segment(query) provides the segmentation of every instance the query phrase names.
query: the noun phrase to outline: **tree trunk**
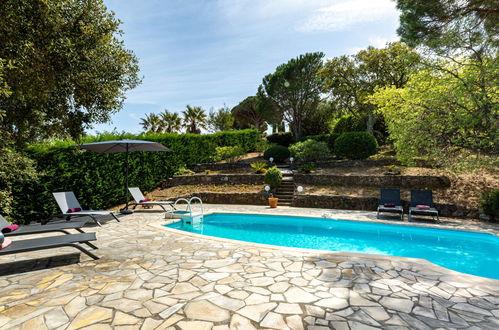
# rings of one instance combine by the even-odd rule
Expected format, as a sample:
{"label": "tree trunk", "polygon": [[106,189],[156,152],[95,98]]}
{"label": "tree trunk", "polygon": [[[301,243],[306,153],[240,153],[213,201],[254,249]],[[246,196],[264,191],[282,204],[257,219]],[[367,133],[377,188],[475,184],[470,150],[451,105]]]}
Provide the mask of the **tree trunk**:
{"label": "tree trunk", "polygon": [[368,114],[366,126],[367,126],[367,132],[373,135],[374,130],[375,118],[375,117],[372,111],[369,111]]}

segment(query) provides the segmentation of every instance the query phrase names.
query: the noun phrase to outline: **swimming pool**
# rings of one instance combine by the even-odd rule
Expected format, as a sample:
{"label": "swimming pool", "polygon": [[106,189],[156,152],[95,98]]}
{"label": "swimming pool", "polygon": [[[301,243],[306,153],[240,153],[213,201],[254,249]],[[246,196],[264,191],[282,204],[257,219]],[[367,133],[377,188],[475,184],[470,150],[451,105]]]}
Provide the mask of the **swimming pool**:
{"label": "swimming pool", "polygon": [[499,237],[489,234],[432,228],[389,224],[315,218],[267,215],[214,213],[205,216],[202,224],[191,226],[176,222],[164,226],[199,234],[265,244],[304,248],[418,258],[422,258],[444,267],[457,271],[490,278],[499,279]]}

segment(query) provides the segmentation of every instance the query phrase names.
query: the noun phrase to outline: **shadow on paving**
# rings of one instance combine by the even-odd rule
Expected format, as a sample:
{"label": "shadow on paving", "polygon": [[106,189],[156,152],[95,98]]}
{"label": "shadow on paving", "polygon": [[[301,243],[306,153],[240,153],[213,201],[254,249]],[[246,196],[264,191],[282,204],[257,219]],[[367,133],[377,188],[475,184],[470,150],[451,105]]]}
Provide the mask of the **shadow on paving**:
{"label": "shadow on paving", "polygon": [[16,261],[7,263],[0,264],[0,276],[12,275],[13,274],[18,274],[40,270],[75,264],[80,263],[80,253],[73,253],[69,254],[48,257],[33,259]]}

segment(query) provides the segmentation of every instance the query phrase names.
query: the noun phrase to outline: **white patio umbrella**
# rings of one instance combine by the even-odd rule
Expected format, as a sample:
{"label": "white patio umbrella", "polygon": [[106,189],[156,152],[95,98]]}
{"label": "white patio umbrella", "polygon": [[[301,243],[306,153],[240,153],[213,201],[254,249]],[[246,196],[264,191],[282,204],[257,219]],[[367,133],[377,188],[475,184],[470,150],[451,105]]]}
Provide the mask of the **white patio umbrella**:
{"label": "white patio umbrella", "polygon": [[140,140],[131,140],[126,139],[122,140],[106,141],[77,145],[78,148],[89,150],[99,153],[125,153],[125,186],[126,206],[119,211],[124,214],[129,214],[134,212],[128,209],[129,200],[128,187],[128,176],[129,172],[128,153],[136,151],[157,151],[170,152],[171,150],[159,143],[155,142]]}

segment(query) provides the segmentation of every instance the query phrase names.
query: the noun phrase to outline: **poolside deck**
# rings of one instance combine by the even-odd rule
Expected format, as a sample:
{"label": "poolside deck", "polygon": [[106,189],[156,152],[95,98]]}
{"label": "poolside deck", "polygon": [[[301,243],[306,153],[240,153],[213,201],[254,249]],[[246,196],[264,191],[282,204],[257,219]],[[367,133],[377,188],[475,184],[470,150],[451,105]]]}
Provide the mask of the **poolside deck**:
{"label": "poolside deck", "polygon": [[[163,213],[138,210],[135,214],[123,217],[122,222],[110,221],[99,227],[89,227],[85,230],[97,232],[100,260],[94,261],[84,255],[76,254],[74,249],[64,249],[68,254],[60,257],[60,251],[44,251],[0,258],[0,274],[10,273],[0,277],[0,329],[260,329],[427,329],[442,328],[499,329],[499,280],[486,279],[449,271],[421,260],[270,247],[249,243],[207,238],[162,229]],[[239,206],[205,205],[208,211],[242,212],[318,216],[325,214],[338,218],[368,220],[376,216],[371,212],[341,211],[282,207],[274,210],[259,206]],[[499,233],[498,226],[450,220],[443,225]],[[38,258],[38,262],[24,260]]]}

